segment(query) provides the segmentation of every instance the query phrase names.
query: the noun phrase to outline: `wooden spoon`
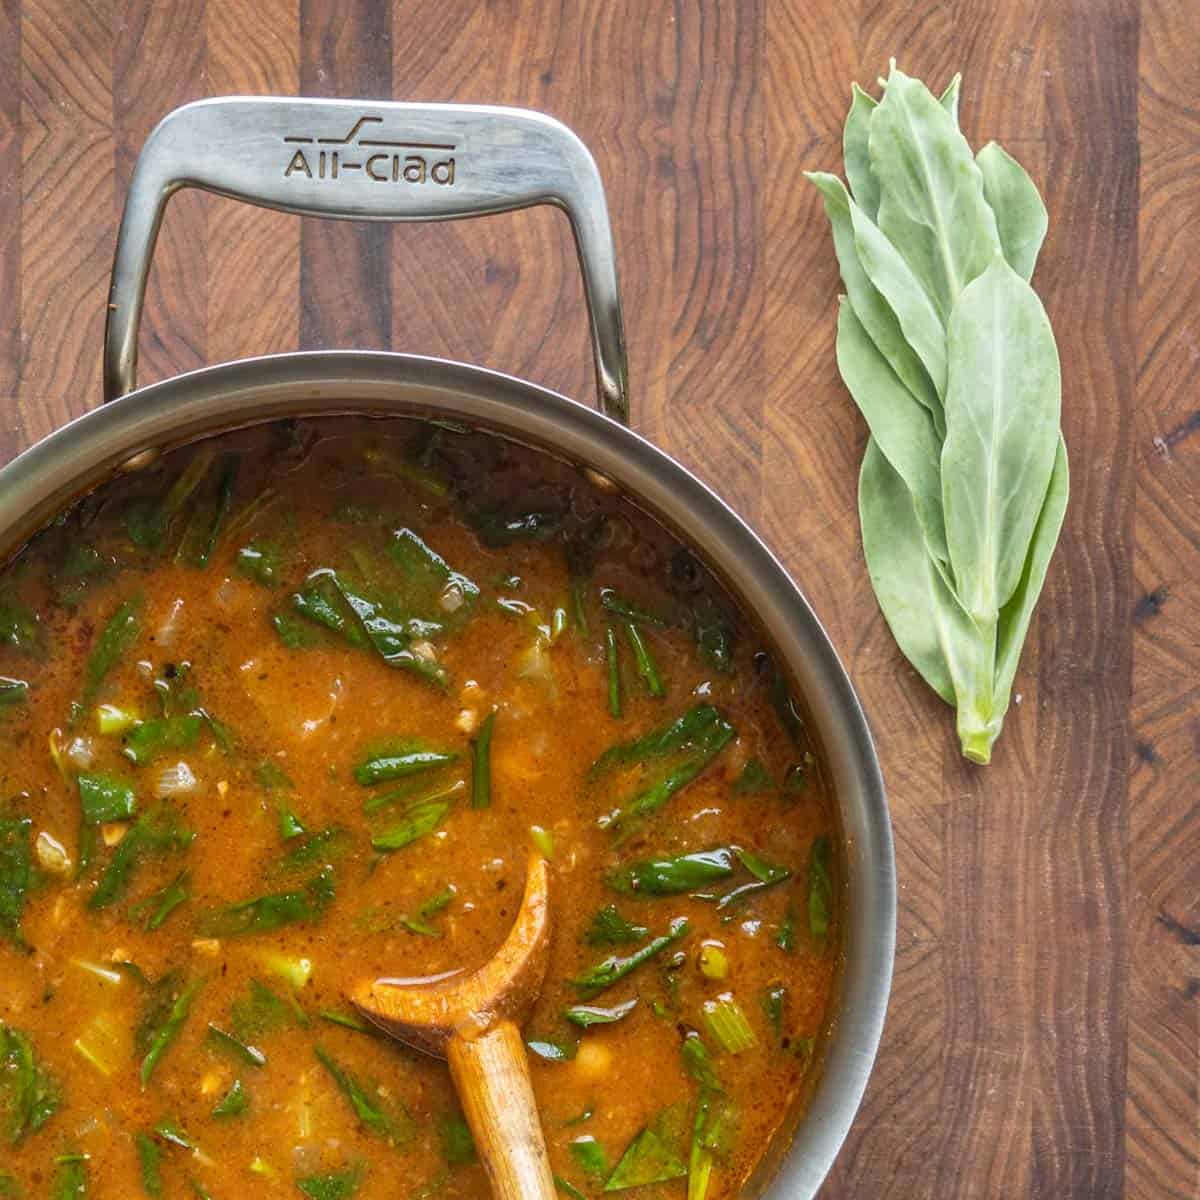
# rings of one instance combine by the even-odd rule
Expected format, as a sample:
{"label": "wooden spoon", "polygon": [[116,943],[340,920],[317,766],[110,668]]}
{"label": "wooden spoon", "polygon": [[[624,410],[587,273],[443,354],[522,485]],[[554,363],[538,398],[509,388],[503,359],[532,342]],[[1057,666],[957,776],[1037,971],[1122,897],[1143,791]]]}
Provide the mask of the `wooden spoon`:
{"label": "wooden spoon", "polygon": [[549,943],[548,875],[544,858],[532,855],[523,898],[515,924],[498,952],[476,971],[413,979],[385,978],[359,985],[350,998],[361,1013],[386,1033],[411,1047],[447,1061],[479,1153],[498,1200],[553,1200],[556,1194],[519,1027],[540,990],[547,966]]}

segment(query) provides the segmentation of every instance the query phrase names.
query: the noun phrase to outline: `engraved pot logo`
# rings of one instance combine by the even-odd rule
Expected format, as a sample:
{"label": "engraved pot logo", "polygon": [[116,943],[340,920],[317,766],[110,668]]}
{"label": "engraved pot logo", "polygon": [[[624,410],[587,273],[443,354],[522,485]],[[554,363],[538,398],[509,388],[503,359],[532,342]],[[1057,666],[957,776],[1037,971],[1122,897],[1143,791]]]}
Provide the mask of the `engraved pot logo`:
{"label": "engraved pot logo", "polygon": [[283,171],[284,178],[300,177],[312,180],[336,181],[345,176],[360,175],[374,182],[424,185],[453,186],[455,181],[455,144],[385,139],[381,134],[382,117],[364,116],[359,118],[347,134],[340,138],[288,135],[282,139],[291,152]]}

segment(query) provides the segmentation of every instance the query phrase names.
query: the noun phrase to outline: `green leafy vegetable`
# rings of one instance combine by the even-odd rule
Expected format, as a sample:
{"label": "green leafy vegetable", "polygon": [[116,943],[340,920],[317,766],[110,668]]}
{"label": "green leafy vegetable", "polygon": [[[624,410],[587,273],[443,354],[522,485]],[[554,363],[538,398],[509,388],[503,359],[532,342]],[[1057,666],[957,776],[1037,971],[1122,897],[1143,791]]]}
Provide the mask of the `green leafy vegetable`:
{"label": "green leafy vegetable", "polygon": [[191,894],[191,876],[189,871],[183,870],[168,884],[131,908],[130,914],[133,918],[142,920],[146,931],[153,931],[161,927],[174,911],[188,900]]}
{"label": "green leafy vegetable", "polygon": [[646,1127],[634,1138],[605,1184],[604,1191],[610,1192],[683,1178],[687,1175],[688,1169],[676,1150],[659,1131],[652,1127]]}
{"label": "green leafy vegetable", "polygon": [[161,1173],[161,1164],[162,1150],[149,1134],[138,1132],[134,1138],[139,1164],[142,1189],[145,1195],[156,1198],[163,1196],[163,1183]]}
{"label": "green leafy vegetable", "polygon": [[637,625],[631,622],[625,625],[627,636],[634,653],[635,665],[638,674],[643,680],[650,695],[660,699],[666,695],[666,689],[644,637]]}
{"label": "green leafy vegetable", "polygon": [[58,1168],[53,1189],[52,1200],[86,1200],[88,1193],[88,1183],[87,1168],[88,1156],[84,1154],[69,1154],[57,1157],[54,1162]]}
{"label": "green leafy vegetable", "polygon": [[94,910],[108,907],[122,898],[128,889],[133,875],[138,866],[149,858],[172,852],[186,850],[195,835],[181,825],[177,811],[164,801],[154,808],[143,813],[130,828],[118,845],[89,900],[89,907]]}
{"label": "green leafy vegetable", "polygon": [[153,1131],[155,1135],[169,1144],[185,1150],[192,1151],[196,1150],[196,1143],[177,1121],[163,1119],[156,1124]]}
{"label": "green leafy vegetable", "polygon": [[929,685],[957,710],[958,738],[968,759],[986,764],[1008,708],[1019,655],[1062,523],[1069,486],[1067,458],[1059,429],[1061,378],[1053,331],[1029,280],[1046,233],[1046,209],[1025,169],[994,142],[973,156],[957,124],[958,78],[940,98],[893,67],[878,103],[856,88],[844,135],[845,163],[854,198],[833,175],[810,174],[823,196],[847,293],[839,315],[837,353],[841,375],[871,429],[858,487],[863,544],[872,585],[897,643]]}
{"label": "green leafy vegetable", "polygon": [[374,749],[354,769],[354,777],[359,784],[367,786],[399,778],[405,778],[454,763],[461,757],[457,752],[433,749],[417,741],[409,740]]}
{"label": "green leafy vegetable", "polygon": [[600,600],[603,608],[625,622],[665,627],[671,624],[667,619],[650,611],[609,588],[601,588],[600,593]]}
{"label": "green leafy vegetable", "polygon": [[406,807],[400,821],[372,837],[372,847],[378,851],[392,852],[406,847],[437,829],[450,811],[451,804],[448,800],[429,799],[413,802]]}
{"label": "green leafy vegetable", "polygon": [[569,1151],[586,1175],[598,1180],[604,1178],[609,1172],[607,1155],[603,1147],[592,1134],[582,1134],[572,1139],[569,1145]]}
{"label": "green leafy vegetable", "polygon": [[297,889],[266,895],[226,906],[211,913],[200,924],[205,935],[216,937],[230,937],[269,932],[288,925],[319,920],[334,900],[334,878],[332,870],[327,867]]}
{"label": "green leafy vegetable", "polygon": [[411,1118],[401,1109],[390,1110],[371,1098],[371,1089],[365,1087],[331,1057],[319,1044],[314,1049],[317,1059],[349,1102],[361,1124],[371,1133],[394,1144],[408,1140],[413,1134]]}
{"label": "green leafy vegetable", "polygon": [[0,676],[0,709],[23,705],[28,701],[30,686],[27,681],[5,676]]}
{"label": "green leafy vegetable", "polygon": [[787,993],[787,987],[782,982],[773,982],[764,989],[761,999],[761,1005],[763,1012],[775,1034],[777,1041],[782,1037],[783,1019]]}
{"label": "green leafy vegetable", "polygon": [[77,779],[84,823],[96,824],[126,820],[136,816],[136,798],[133,786],[125,780],[112,775],[97,773],[81,773]]}
{"label": "green leafy vegetable", "polygon": [[0,600],[0,643],[5,643],[24,653],[35,655],[40,654],[43,648],[42,630],[38,616],[24,605],[11,598]]}
{"label": "green leafy vegetable", "polygon": [[477,1156],[474,1140],[469,1126],[462,1116],[452,1116],[441,1121],[439,1129],[444,1160],[451,1166],[464,1165],[475,1161]]}
{"label": "green leafy vegetable", "polygon": [[247,1043],[268,1034],[295,1024],[307,1024],[307,1019],[294,998],[283,999],[258,979],[250,979],[246,994],[236,999],[231,1006],[231,1022],[233,1030],[238,1040]]}
{"label": "green leafy vegetable", "polygon": [[57,1082],[37,1060],[32,1042],[26,1034],[0,1022],[0,1134],[10,1145],[16,1146],[28,1136],[43,1128],[57,1110],[61,1102],[61,1093]]}
{"label": "green leafy vegetable", "polygon": [[27,895],[33,881],[31,836],[32,832],[32,820],[28,818],[0,818],[0,936],[19,945],[25,945],[21,930],[21,922]]}
{"label": "green leafy vegetable", "polygon": [[557,1063],[569,1061],[575,1058],[577,1046],[546,1038],[531,1038],[526,1041],[527,1048],[544,1061]]}
{"label": "green leafy vegetable", "polygon": [[610,624],[606,627],[605,638],[608,690],[608,704],[610,715],[617,719],[622,715],[621,686],[617,635],[614,627]]}
{"label": "green leafy vegetable", "polygon": [[301,830],[297,836],[300,840],[280,859],[279,870],[287,871],[315,864],[329,864],[343,853],[350,836],[347,830],[339,826],[331,826],[312,833]]}
{"label": "green leafy vegetable", "polygon": [[588,1005],[575,1005],[564,1010],[563,1015],[568,1021],[582,1028],[588,1028],[594,1025],[603,1025],[616,1023],[631,1013],[638,1003],[637,996],[624,1002],[610,1007],[603,1007]]}
{"label": "green leafy vegetable", "polygon": [[632,923],[621,916],[615,905],[610,904],[601,909],[594,917],[585,935],[586,942],[593,945],[618,945],[635,943],[644,938],[648,932],[648,927]]}
{"label": "green leafy vegetable", "polygon": [[109,619],[90,652],[84,671],[84,685],[76,712],[88,708],[94,700],[108,674],[128,652],[140,632],[140,623],[144,600],[140,594],[131,597],[122,603]]}
{"label": "green leafy vegetable", "polygon": [[[158,987],[149,1000],[140,1023],[136,1040],[140,1049],[144,1047],[145,1051],[140,1070],[140,1076],[143,1087],[147,1085],[156,1066],[179,1035],[189,1015],[193,1002],[205,982],[201,977],[179,988],[178,975],[170,974],[160,984],[169,983],[169,989]],[[163,1005],[168,992],[173,994],[169,1007]]]}
{"label": "green leafy vegetable", "polygon": [[572,1200],[589,1200],[586,1194],[567,1180],[559,1176],[555,1175],[553,1181],[557,1190],[568,1197]]}
{"label": "green leafy vegetable", "polygon": [[282,581],[286,566],[286,559],[282,547],[276,542],[261,538],[256,538],[238,551],[235,561],[236,569],[242,574],[268,588],[276,588]]}
{"label": "green leafy vegetable", "polygon": [[830,871],[831,844],[827,835],[821,835],[814,839],[810,852],[808,871],[808,908],[810,933],[814,942],[822,946],[827,940],[830,926],[833,896],[832,881]]}
{"label": "green leafy vegetable", "polygon": [[235,1079],[233,1083],[222,1098],[217,1102],[212,1111],[212,1117],[219,1119],[231,1119],[243,1115],[249,1107],[250,1101],[241,1079]]}
{"label": "green leafy vegetable", "polygon": [[171,751],[191,748],[205,723],[204,717],[194,712],[184,715],[160,718],[142,722],[126,737],[123,754],[137,765],[146,765],[163,754]]}
{"label": "green leafy vegetable", "polygon": [[672,857],[642,860],[627,865],[606,875],[606,883],[613,889],[628,895],[664,896],[690,892],[732,875],[735,867],[735,852],[728,848],[716,848]]}
{"label": "green leafy vegetable", "polygon": [[478,809],[491,807],[491,769],[490,764],[491,746],[497,710],[494,706],[483,722],[473,743],[472,808]]}
{"label": "green leafy vegetable", "polygon": [[215,1050],[224,1054],[245,1065],[258,1069],[265,1067],[267,1062],[266,1056],[258,1047],[248,1044],[210,1022],[206,1035],[206,1043]]}
{"label": "green leafy vegetable", "polygon": [[656,937],[638,950],[627,956],[612,955],[589,969],[582,975],[571,980],[572,984],[579,990],[585,999],[593,997],[616,983],[684,937],[689,931],[690,926],[686,918],[680,917],[674,919],[670,924],[668,933]]}
{"label": "green leafy vegetable", "polygon": [[298,1189],[311,1200],[349,1200],[358,1192],[365,1175],[365,1169],[362,1164],[356,1164],[332,1173],[303,1177],[296,1180]]}

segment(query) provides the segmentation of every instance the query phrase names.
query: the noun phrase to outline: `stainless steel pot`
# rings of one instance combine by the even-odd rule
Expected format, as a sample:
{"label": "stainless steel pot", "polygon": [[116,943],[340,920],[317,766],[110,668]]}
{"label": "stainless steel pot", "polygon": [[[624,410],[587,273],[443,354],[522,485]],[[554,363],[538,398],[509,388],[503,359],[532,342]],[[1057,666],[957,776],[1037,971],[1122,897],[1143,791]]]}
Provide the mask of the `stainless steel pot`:
{"label": "stainless steel pot", "polygon": [[[611,231],[600,177],[588,150],[566,127],[538,113],[504,108],[271,98],[226,98],[190,104],[173,112],[152,133],[139,157],[121,225],[112,280],[105,354],[105,404],[47,437],[0,471],[0,546],[10,554],[65,506],[115,473],[136,469],[163,449],[232,428],[280,418],[348,413],[443,418],[490,429],[600,474],[693,547],[762,627],[796,689],[805,697],[831,772],[843,838],[844,954],[836,1011],[817,1086],[800,1121],[769,1155],[749,1192],[777,1198],[814,1197],[832,1163],[860,1102],[881,1034],[893,964],[896,898],[891,832],[879,767],[862,709],[821,625],[785,570],[744,522],[693,474],[627,428],[626,360]],[[413,355],[355,351],[277,355],[210,367],[135,390],[137,332],[155,240],[168,197],[188,185],[294,213],[374,220],[421,220],[473,216],[547,203],[566,210],[576,239],[589,308],[602,413],[527,382],[476,367]]]}

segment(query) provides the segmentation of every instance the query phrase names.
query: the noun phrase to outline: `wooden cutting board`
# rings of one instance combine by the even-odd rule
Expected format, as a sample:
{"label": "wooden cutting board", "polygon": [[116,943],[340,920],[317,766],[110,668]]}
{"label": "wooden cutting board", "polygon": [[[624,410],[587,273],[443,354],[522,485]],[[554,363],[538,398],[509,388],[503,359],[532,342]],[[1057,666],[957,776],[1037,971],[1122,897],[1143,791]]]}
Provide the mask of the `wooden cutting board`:
{"label": "wooden cutting board", "polygon": [[[518,103],[548,110],[572,124],[594,150],[606,180],[620,246],[636,426],[696,470],[755,523],[805,588],[855,679],[877,734],[895,821],[901,897],[897,978],[883,1048],[862,1113],[824,1194],[831,1198],[1192,1198],[1200,1194],[1200,515],[1200,11],[1195,0],[800,0],[682,1],[384,0],[0,0],[0,449],[6,457],[97,402],[106,282],[122,194],[141,142],[167,108],[211,93],[266,92]],[[840,127],[852,78],[869,85],[890,57],[937,85],[963,70],[962,122],[974,145],[995,136],[1030,167],[1051,208],[1051,234],[1035,280],[1055,322],[1065,370],[1064,422],[1073,465],[1073,505],[1017,682],[1018,699],[992,767],[972,770],[958,759],[950,717],[899,656],[872,600],[858,542],[854,487],[865,432],[835,374],[833,343],[837,272],[824,219],[802,168],[840,169]],[[143,380],[242,355],[306,346],[390,347],[482,362],[587,398],[593,387],[580,285],[563,220],[547,211],[439,227],[335,228],[186,194],[171,204],[157,260],[142,341]]]}

